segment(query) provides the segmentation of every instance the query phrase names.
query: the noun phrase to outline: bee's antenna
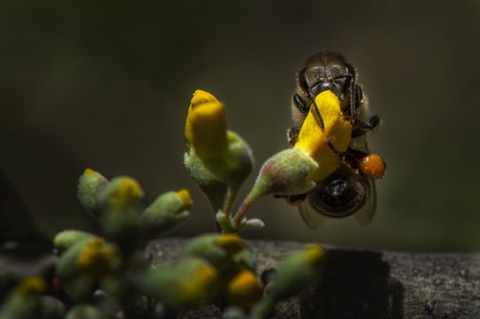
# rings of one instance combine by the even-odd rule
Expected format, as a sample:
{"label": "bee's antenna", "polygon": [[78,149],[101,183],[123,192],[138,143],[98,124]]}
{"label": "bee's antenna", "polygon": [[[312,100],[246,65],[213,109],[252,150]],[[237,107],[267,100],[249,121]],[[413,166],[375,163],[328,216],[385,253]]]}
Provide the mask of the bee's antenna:
{"label": "bee's antenna", "polygon": [[307,84],[305,70],[303,69],[300,74],[301,74],[301,84],[307,89],[309,97],[310,98],[312,102],[319,119],[319,123],[322,130],[324,129],[324,123],[323,118],[315,101],[315,96],[312,91],[313,88],[321,82],[317,82],[310,86]]}
{"label": "bee's antenna", "polygon": [[311,99],[314,107],[319,119],[319,123],[322,130],[324,129],[324,123],[323,118],[316,103],[314,94],[312,92],[310,88],[308,91],[310,99]]}
{"label": "bee's antenna", "polygon": [[350,106],[351,118],[354,118],[356,109],[356,101],[355,84],[355,80],[353,76],[351,76],[350,79],[350,100]]}
{"label": "bee's antenna", "polygon": [[346,75],[342,75],[335,77],[335,79],[344,78],[345,78],[351,82],[349,84],[350,88],[350,117],[353,118],[355,113],[355,108],[356,104],[355,97],[355,83],[354,78],[352,74],[348,73],[348,69],[346,70],[347,74]]}

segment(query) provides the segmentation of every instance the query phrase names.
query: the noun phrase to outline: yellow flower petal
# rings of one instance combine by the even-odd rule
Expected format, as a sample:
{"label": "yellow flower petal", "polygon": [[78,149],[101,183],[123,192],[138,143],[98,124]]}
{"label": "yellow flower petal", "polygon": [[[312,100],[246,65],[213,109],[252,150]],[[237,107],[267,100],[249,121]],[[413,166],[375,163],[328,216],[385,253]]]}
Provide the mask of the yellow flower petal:
{"label": "yellow flower petal", "polygon": [[340,107],[340,101],[330,90],[320,93],[315,99],[316,103],[324,121],[324,129],[321,128],[318,116],[315,109],[312,105],[308,114],[300,130],[297,143],[293,146],[300,148],[312,158],[319,166],[317,170],[313,173],[311,177],[313,181],[317,182],[327,177],[340,167],[341,162],[337,154],[334,153],[327,143],[331,143],[337,152],[345,152],[350,144],[351,138],[352,126],[350,122],[345,119]]}
{"label": "yellow flower petal", "polygon": [[230,305],[236,306],[246,310],[250,309],[256,302],[260,300],[263,294],[263,285],[260,280],[252,271],[245,269],[240,272],[228,285],[226,293],[226,297],[227,301]]}
{"label": "yellow flower petal", "polygon": [[177,282],[175,287],[172,287],[173,293],[180,304],[187,305],[200,305],[209,302],[213,294],[211,294],[217,290],[215,289],[219,276],[218,271],[212,266],[206,264],[204,265],[195,265],[197,268],[190,273],[186,272],[182,272],[182,279]]}
{"label": "yellow flower petal", "polygon": [[223,233],[225,234],[221,234],[215,241],[215,244],[220,247],[226,252],[227,256],[231,256],[235,254],[244,248],[245,248],[245,244],[241,238],[237,235],[232,233]]}
{"label": "yellow flower petal", "polygon": [[93,239],[85,245],[77,258],[76,263],[82,273],[89,275],[93,278],[98,279],[102,278],[112,270],[118,258],[117,252],[114,247],[109,244],[103,239],[98,237]]}
{"label": "yellow flower petal", "polygon": [[187,189],[182,189],[176,192],[183,204],[181,209],[184,210],[191,210],[191,209],[193,205],[193,201],[189,192]]}
{"label": "yellow flower petal", "polygon": [[134,205],[139,203],[144,196],[143,190],[138,182],[132,178],[123,176],[121,177],[117,177],[111,180],[110,184],[108,185],[103,194],[103,199],[108,208],[126,207],[130,205]]}
{"label": "yellow flower petal", "polygon": [[325,249],[321,246],[319,245],[313,244],[308,246],[305,250],[305,255],[307,263],[311,265],[320,265],[324,261],[326,257],[326,253]]}
{"label": "yellow flower petal", "polygon": [[95,171],[93,170],[94,169],[86,168],[84,172],[85,175],[91,175],[95,174]]}
{"label": "yellow flower petal", "polygon": [[222,158],[228,144],[226,132],[227,128],[226,115],[224,105],[217,100],[213,95],[205,91],[198,90],[194,92],[189,109],[185,126],[185,135],[187,151],[193,146],[198,155],[203,159],[213,160]]}

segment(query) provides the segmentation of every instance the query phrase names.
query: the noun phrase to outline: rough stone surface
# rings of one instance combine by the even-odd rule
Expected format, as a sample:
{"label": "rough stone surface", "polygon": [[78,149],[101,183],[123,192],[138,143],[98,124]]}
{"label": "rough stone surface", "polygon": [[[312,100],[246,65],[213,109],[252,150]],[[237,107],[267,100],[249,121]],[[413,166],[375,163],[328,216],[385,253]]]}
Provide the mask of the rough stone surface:
{"label": "rough stone surface", "polygon": [[[382,319],[419,318],[480,318],[480,253],[446,254],[429,254],[393,252],[376,250],[342,249],[327,246],[329,256],[325,268],[322,282],[312,292],[286,301],[277,306],[272,318],[328,318],[343,319],[378,318]],[[258,272],[274,266],[293,251],[302,249],[306,244],[293,242],[247,241],[258,260]],[[173,262],[186,239],[164,239],[152,243],[149,248],[154,257],[154,263]],[[205,316],[194,311],[182,315],[182,318],[222,318],[217,310]]]}
{"label": "rough stone surface", "polygon": [[[270,318],[279,319],[313,318],[358,319],[366,318],[395,319],[407,318],[470,319],[480,318],[480,253],[437,254],[403,253],[377,250],[343,249],[327,246],[329,256],[325,268],[322,282],[312,291],[280,303]],[[32,246],[27,246],[29,252],[36,250],[43,253],[32,259],[25,258],[24,254],[12,254],[10,250],[0,248],[0,300],[4,298],[6,289],[11,288],[16,278],[23,275],[49,272],[57,260],[45,248],[37,249]],[[306,244],[291,242],[259,241],[246,241],[257,258],[259,272],[275,266],[291,252],[302,249]],[[173,263],[178,256],[180,250],[189,239],[173,238],[157,240],[148,246],[147,253],[151,255],[154,264],[165,263]],[[189,319],[221,319],[221,310],[215,305],[192,310],[179,314],[176,318]]]}

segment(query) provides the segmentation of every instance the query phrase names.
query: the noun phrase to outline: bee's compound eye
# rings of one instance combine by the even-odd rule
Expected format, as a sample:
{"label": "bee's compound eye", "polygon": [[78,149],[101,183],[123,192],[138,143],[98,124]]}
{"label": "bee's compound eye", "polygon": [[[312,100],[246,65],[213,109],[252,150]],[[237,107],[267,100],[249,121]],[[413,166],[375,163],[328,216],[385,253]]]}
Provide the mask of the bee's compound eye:
{"label": "bee's compound eye", "polygon": [[371,178],[381,178],[385,175],[386,171],[385,164],[382,159],[378,154],[369,154],[361,159],[359,165],[360,170],[367,176]]}

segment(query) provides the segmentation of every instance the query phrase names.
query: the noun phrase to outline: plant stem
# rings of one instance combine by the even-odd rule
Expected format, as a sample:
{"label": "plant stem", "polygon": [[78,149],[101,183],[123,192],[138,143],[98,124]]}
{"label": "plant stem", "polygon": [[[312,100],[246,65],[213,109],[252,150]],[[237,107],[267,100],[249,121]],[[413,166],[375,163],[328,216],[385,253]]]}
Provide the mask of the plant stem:
{"label": "plant stem", "polygon": [[227,191],[222,211],[228,216],[230,216],[232,211],[233,206],[238,196],[240,187],[236,186],[229,185]]}
{"label": "plant stem", "polygon": [[234,225],[238,225],[244,218],[247,212],[256,200],[260,198],[262,196],[257,193],[252,191],[245,199],[237,211],[232,218],[232,222]]}

